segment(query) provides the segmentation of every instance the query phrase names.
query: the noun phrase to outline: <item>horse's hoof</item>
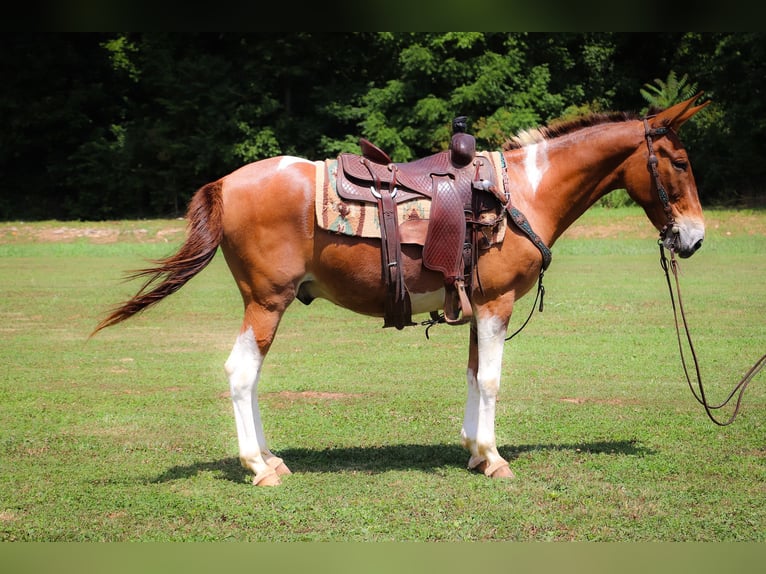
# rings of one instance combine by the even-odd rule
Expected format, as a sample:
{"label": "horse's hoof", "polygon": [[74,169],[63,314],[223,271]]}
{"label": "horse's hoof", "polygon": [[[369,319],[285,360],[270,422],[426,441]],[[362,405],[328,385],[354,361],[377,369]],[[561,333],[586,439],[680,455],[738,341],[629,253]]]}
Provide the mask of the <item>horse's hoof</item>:
{"label": "horse's hoof", "polygon": [[269,466],[276,471],[277,475],[281,476],[293,474],[287,465],[286,465],[281,458],[275,456],[270,458],[266,461]]}
{"label": "horse's hoof", "polygon": [[281,484],[281,480],[275,470],[269,468],[269,470],[253,477],[253,485],[258,486],[277,486]]}
{"label": "horse's hoof", "polygon": [[282,462],[279,465],[274,468],[275,472],[280,476],[288,475],[292,474],[292,473],[288,466]]}
{"label": "horse's hoof", "polygon": [[515,478],[513,471],[509,468],[509,464],[505,461],[500,461],[492,465],[485,470],[485,475],[491,478],[500,478],[511,479]]}
{"label": "horse's hoof", "polygon": [[497,461],[491,465],[485,460],[471,468],[474,470],[482,473],[486,476],[492,478],[515,478],[514,474],[511,470],[507,461],[503,460]]}

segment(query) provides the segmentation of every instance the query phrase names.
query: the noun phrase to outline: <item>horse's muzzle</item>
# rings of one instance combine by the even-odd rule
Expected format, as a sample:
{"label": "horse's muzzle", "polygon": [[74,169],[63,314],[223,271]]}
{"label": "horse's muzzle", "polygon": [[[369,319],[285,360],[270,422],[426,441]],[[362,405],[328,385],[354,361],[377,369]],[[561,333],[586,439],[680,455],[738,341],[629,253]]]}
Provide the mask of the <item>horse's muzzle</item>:
{"label": "horse's muzzle", "polygon": [[669,250],[677,254],[682,258],[687,258],[694,254],[702,246],[704,238],[704,226],[695,222],[679,222],[667,227],[663,233],[662,240],[665,247]]}

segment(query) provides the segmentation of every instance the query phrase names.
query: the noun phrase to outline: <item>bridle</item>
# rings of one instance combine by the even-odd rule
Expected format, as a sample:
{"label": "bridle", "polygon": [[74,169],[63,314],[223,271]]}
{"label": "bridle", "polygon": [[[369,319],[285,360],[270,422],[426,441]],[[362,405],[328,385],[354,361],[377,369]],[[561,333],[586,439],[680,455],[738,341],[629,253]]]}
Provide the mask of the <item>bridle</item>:
{"label": "bridle", "polygon": [[[686,380],[694,397],[704,408],[711,421],[720,426],[727,426],[734,421],[739,412],[744,391],[755,376],[766,364],[766,353],[754,364],[722,403],[713,406],[709,403],[704,390],[698,360],[691,337],[683,306],[678,275],[679,269],[674,247],[678,238],[679,230],[674,218],[667,193],[660,179],[657,165],[658,161],[653,148],[653,138],[667,134],[671,129],[665,126],[650,128],[647,118],[643,118],[648,153],[648,167],[653,177],[659,198],[663,205],[667,220],[665,225],[660,232],[658,243],[660,252],[660,263],[665,275],[672,306],[679,350]],[[685,358],[679,322],[679,314],[683,324],[687,343],[694,363],[697,390],[692,382]],[[713,412],[727,405],[736,394],[736,404],[732,413],[726,421],[722,422],[715,417]],[[665,242],[669,233],[673,234],[669,249],[670,259],[665,256]],[[674,277],[675,291],[677,293],[678,307],[670,276],[671,271]]]}
{"label": "bridle", "polygon": [[645,138],[648,150],[648,168],[653,177],[659,198],[663,206],[666,218],[666,223],[660,232],[661,239],[666,239],[669,229],[674,235],[674,237],[678,235],[679,229],[675,222],[669,198],[660,178],[658,168],[658,159],[654,151],[653,144],[653,137],[662,136],[670,132],[670,128],[665,126],[651,128],[648,122],[648,118],[643,118],[645,134]]}

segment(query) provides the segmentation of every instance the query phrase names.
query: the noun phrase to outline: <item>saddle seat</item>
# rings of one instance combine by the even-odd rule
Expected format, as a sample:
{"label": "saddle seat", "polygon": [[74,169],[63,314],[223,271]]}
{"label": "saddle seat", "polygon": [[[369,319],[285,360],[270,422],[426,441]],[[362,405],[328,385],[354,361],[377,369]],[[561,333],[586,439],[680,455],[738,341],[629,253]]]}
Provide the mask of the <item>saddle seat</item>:
{"label": "saddle seat", "polygon": [[454,180],[456,189],[470,190],[474,182],[486,181],[495,182],[492,167],[484,157],[475,155],[475,139],[468,134],[454,134],[450,149],[405,163],[393,163],[387,154],[368,140],[360,139],[362,155],[343,153],[338,156],[339,165],[338,176],[338,194],[346,200],[377,203],[377,185],[390,189],[396,204],[422,197],[433,199],[433,176],[442,175],[450,176]]}
{"label": "saddle seat", "polygon": [[388,292],[384,316],[384,327],[394,326],[399,329],[411,324],[411,308],[401,266],[401,251],[396,205],[410,200],[425,198],[431,200],[431,212],[423,249],[423,263],[424,267],[443,273],[445,288],[444,321],[453,324],[465,323],[473,316],[469,296],[475,262],[478,255],[476,226],[480,224],[479,215],[490,210],[502,211],[507,200],[497,190],[494,168],[486,155],[476,154],[474,137],[466,133],[454,133],[449,149],[406,163],[391,162],[389,155],[367,140],[360,140],[362,155],[343,153],[338,156],[337,194],[345,200],[375,204],[378,208],[382,245],[382,270]]}

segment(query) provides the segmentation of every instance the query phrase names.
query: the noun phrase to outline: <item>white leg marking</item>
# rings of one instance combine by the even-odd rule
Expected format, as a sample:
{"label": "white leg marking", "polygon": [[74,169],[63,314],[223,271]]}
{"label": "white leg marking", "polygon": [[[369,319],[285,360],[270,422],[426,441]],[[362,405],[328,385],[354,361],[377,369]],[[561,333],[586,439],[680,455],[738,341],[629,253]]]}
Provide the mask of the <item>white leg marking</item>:
{"label": "white leg marking", "polygon": [[225,369],[229,379],[231,395],[234,410],[239,446],[239,454],[242,464],[256,474],[269,470],[263,456],[268,452],[260,416],[257,393],[257,386],[263,360],[256,343],[252,328],[249,328],[238,336],[230,355],[225,364]]}
{"label": "white leg marking", "polygon": [[472,455],[469,466],[473,467],[485,460],[491,465],[502,460],[496,448],[495,431],[495,414],[496,400],[499,388],[504,346],[505,326],[498,317],[479,318],[477,320],[478,356],[478,372],[474,373],[469,369],[467,374],[468,390],[462,433],[464,445],[470,450]]}
{"label": "white leg marking", "polygon": [[526,153],[524,163],[524,168],[533,194],[535,194],[546,169],[548,165],[546,148],[547,144],[543,142],[532,144],[525,147]]}

